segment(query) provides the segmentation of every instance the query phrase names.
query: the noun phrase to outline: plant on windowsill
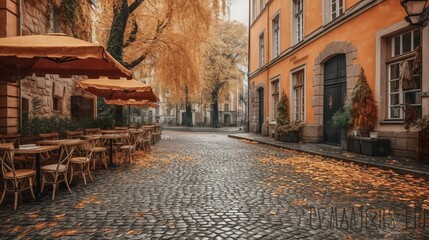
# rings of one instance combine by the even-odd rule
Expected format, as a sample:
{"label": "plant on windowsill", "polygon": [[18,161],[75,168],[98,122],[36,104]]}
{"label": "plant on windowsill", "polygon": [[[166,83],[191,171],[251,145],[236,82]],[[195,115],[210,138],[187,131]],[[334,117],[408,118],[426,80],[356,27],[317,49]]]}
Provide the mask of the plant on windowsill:
{"label": "plant on windowsill", "polygon": [[276,121],[277,123],[275,131],[275,135],[277,140],[287,142],[297,142],[299,138],[299,133],[305,124],[301,123],[303,122],[297,121],[290,122],[288,117],[287,114],[287,97],[284,92],[283,92],[281,97],[276,107],[277,107],[277,112]]}
{"label": "plant on windowsill", "polygon": [[362,69],[358,80],[352,92],[351,100],[352,104],[351,112],[351,116],[353,119],[353,124],[354,128],[359,129],[360,135],[364,137],[369,137],[369,132],[373,130],[376,124],[377,120],[377,109],[376,102],[372,94],[372,90],[369,86],[363,69]]}

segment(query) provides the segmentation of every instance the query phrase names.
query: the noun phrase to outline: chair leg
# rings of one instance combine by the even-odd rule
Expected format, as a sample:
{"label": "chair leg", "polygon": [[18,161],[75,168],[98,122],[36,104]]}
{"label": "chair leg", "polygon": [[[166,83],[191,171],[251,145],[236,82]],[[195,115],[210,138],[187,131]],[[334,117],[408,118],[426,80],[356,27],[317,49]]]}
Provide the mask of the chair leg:
{"label": "chair leg", "polygon": [[55,196],[57,185],[57,183],[54,183],[52,184],[53,188],[52,200],[56,199],[55,198]]}
{"label": "chair leg", "polygon": [[70,188],[69,184],[67,180],[67,170],[66,172],[65,170],[64,175],[65,180],[64,181],[66,185],[69,192],[72,193],[71,189]]}
{"label": "chair leg", "polygon": [[72,182],[74,173],[73,167],[71,164],[70,169],[70,176],[69,183],[71,183]]}
{"label": "chair leg", "polygon": [[33,199],[35,199],[35,196],[33,188],[33,182],[32,177],[29,177],[29,181],[31,196],[32,194]]}
{"label": "chair leg", "polygon": [[18,200],[19,192],[15,191],[14,194],[15,195],[14,198],[15,196],[14,201],[14,210],[18,209],[17,208]]}
{"label": "chair leg", "polygon": [[6,193],[6,189],[4,189],[2,195],[1,199],[0,200],[0,205],[3,201]]}
{"label": "chair leg", "polygon": [[87,185],[86,178],[85,174],[86,175],[85,173],[84,166],[83,164],[81,165],[80,166],[81,170],[84,181],[84,184]]}

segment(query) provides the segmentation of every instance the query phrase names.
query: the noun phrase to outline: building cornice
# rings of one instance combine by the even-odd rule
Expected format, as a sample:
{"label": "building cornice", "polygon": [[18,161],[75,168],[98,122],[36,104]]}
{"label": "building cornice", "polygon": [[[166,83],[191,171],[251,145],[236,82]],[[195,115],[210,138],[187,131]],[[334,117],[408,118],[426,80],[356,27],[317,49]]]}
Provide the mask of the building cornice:
{"label": "building cornice", "polygon": [[[249,74],[249,80],[250,80],[279,62],[289,57],[310,44],[342,25],[355,18],[383,1],[384,0],[364,0],[354,6],[346,11],[343,15],[332,21],[320,27],[305,37],[305,39],[299,43],[295,45],[290,47],[281,53],[280,55],[273,59],[262,67],[258,69],[254,72]],[[272,0],[271,0],[266,4],[265,8],[270,4]],[[257,18],[252,24],[257,21]],[[261,14],[259,14],[258,17],[259,18]],[[249,30],[250,33],[250,27]]]}

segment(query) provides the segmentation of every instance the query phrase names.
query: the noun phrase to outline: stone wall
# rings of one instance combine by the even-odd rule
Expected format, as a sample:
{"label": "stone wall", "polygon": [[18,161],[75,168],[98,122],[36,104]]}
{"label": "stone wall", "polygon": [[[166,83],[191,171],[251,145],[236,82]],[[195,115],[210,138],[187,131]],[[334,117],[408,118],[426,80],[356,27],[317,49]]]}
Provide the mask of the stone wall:
{"label": "stone wall", "polygon": [[[75,81],[81,77],[76,76],[71,78],[61,78],[57,75],[47,75],[44,77],[35,77],[37,76],[28,77],[22,81],[22,98],[28,100],[30,117],[34,114],[35,105],[32,100],[35,99],[41,100],[38,107],[40,109],[36,112],[36,116],[46,117],[51,115],[58,114],[69,117],[71,116],[71,96],[75,95]],[[60,99],[60,105],[59,110],[54,110],[54,98]]]}

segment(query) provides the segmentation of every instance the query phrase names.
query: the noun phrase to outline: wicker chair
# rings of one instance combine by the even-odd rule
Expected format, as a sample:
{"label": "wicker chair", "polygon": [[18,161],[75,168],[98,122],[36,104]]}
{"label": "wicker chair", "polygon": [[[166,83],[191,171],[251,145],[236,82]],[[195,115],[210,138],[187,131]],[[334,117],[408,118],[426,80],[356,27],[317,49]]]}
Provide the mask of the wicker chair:
{"label": "wicker chair", "polygon": [[66,186],[71,194],[72,192],[69,186],[67,173],[68,175],[69,165],[70,159],[76,146],[69,146],[61,145],[60,150],[60,154],[57,163],[53,164],[46,165],[41,167],[42,183],[41,191],[43,192],[45,183],[52,184],[53,189],[52,200],[54,200],[56,192],[60,182],[65,182]]}
{"label": "wicker chair", "polygon": [[15,169],[14,164],[14,147],[12,144],[5,149],[2,149],[3,152],[2,157],[0,157],[3,178],[4,180],[4,187],[2,196],[0,200],[0,204],[3,202],[6,192],[13,192],[15,196],[14,201],[14,210],[16,210],[18,202],[18,198],[21,194],[21,192],[27,189],[30,189],[31,194],[34,200],[35,196],[33,190],[33,179],[36,175],[36,171],[32,169]]}
{"label": "wicker chair", "polygon": [[83,150],[84,156],[72,157],[70,160],[70,178],[69,183],[71,183],[73,179],[73,177],[75,173],[79,174],[83,177],[85,186],[87,184],[86,177],[87,174],[92,182],[93,181],[94,181],[92,176],[91,173],[91,160],[93,155],[94,149],[92,146],[92,140],[91,139],[86,141],[83,145]]}

